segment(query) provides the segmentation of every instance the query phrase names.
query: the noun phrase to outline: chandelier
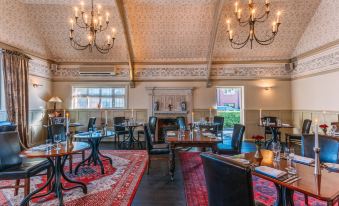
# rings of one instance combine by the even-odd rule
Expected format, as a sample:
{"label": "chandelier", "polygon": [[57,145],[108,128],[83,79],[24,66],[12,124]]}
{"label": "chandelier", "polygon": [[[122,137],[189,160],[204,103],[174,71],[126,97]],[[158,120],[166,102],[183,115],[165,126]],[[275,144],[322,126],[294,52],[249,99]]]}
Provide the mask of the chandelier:
{"label": "chandelier", "polygon": [[[84,6],[85,8],[84,2],[80,2],[80,16],[78,7],[74,7],[74,20],[73,17],[70,21],[71,26],[70,30],[70,34],[69,39],[70,37],[71,46],[77,50],[84,50],[88,48],[91,53],[94,46],[101,54],[107,54],[113,47],[116,33],[116,29],[112,28],[111,32],[111,36],[107,34],[107,39],[102,44],[98,43],[97,39],[97,35],[102,32],[108,29],[109,25],[109,14],[110,13],[106,12],[105,17],[105,22],[103,22],[102,8],[99,4],[94,8],[93,0],[91,0],[91,10],[89,16],[85,11]],[[85,33],[85,36],[87,36],[87,40],[83,40],[77,35],[76,37],[74,26],[76,26]]]}
{"label": "chandelier", "polygon": [[261,45],[267,45],[272,44],[278,32],[280,24],[281,24],[280,19],[281,12],[278,11],[275,19],[272,24],[272,32],[267,32],[265,37],[261,39],[257,35],[255,26],[260,23],[264,22],[268,19],[270,11],[270,4],[269,0],[265,0],[264,8],[265,12],[261,15],[257,15],[256,5],[253,0],[249,0],[248,2],[249,16],[242,18],[242,10],[239,6],[238,0],[235,4],[235,16],[237,19],[238,24],[242,27],[249,27],[247,38],[241,41],[239,38],[235,39],[233,30],[231,28],[231,22],[228,18],[226,22],[227,24],[227,31],[230,43],[233,49],[240,49],[244,47],[249,41],[250,43],[251,50],[253,45],[253,40],[254,40]]}

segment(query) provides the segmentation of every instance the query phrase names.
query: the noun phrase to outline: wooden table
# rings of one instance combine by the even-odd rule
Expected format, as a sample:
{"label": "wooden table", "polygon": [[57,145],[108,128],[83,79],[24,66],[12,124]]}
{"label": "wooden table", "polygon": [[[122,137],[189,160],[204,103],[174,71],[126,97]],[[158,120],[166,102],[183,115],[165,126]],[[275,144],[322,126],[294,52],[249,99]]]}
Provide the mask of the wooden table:
{"label": "wooden table", "polygon": [[[54,192],[57,197],[58,197],[59,201],[59,205],[62,206],[63,204],[63,197],[62,190],[70,190],[76,188],[82,187],[83,193],[87,194],[87,188],[85,184],[81,182],[75,181],[66,176],[64,172],[64,165],[68,155],[70,155],[90,148],[90,144],[83,142],[74,142],[70,145],[65,142],[60,144],[61,149],[57,151],[54,146],[50,151],[38,150],[33,150],[34,148],[22,151],[20,155],[30,158],[47,158],[52,166],[52,173],[49,177],[46,183],[40,188],[32,192],[27,196],[23,200],[20,205],[25,206],[32,199],[41,197],[46,196]],[[66,181],[76,185],[69,188],[65,188],[62,184],[61,177]],[[35,195],[44,189],[44,188],[49,187],[50,183],[52,186],[49,191],[45,194]]]}
{"label": "wooden table", "polygon": [[167,136],[165,140],[169,145],[170,149],[169,164],[169,172],[172,181],[174,180],[175,164],[175,148],[178,147],[199,147],[203,148],[203,151],[206,147],[210,147],[214,153],[216,152],[217,144],[223,141],[219,138],[214,135],[212,136],[205,136],[203,132],[199,135],[198,136],[196,132],[193,132],[193,136],[189,131],[185,131],[184,135],[181,137],[179,137],[178,132],[174,132],[176,136]]}
{"label": "wooden table", "polygon": [[[297,181],[290,184],[285,183],[274,178],[269,177],[260,173],[253,171],[252,174],[273,182],[276,186],[278,190],[278,200],[276,205],[288,205],[293,206],[293,192],[296,191],[326,202],[328,206],[332,206],[335,202],[339,200],[339,173],[334,172],[330,172],[323,168],[321,176],[314,175],[314,167],[312,166],[296,163],[297,174],[301,179]],[[255,159],[254,156],[255,153],[246,153],[243,157],[248,160],[253,164],[259,166],[267,166],[278,169],[283,170],[287,167],[287,161],[283,159],[277,164],[277,163],[273,161],[273,155],[272,151],[266,150],[262,150],[263,159]]]}
{"label": "wooden table", "polygon": [[270,128],[272,135],[272,140],[271,138],[268,142],[264,143],[266,144],[266,149],[268,149],[270,145],[274,142],[278,142],[278,134],[280,129],[283,128],[288,128],[290,129],[294,127],[290,125],[280,124],[282,125],[272,124],[266,124],[268,125],[260,124],[262,125],[258,125],[258,126],[266,128],[266,127]]}
{"label": "wooden table", "polygon": [[127,149],[129,149],[136,143],[140,144],[140,142],[134,138],[134,132],[135,128],[145,125],[143,123],[137,122],[136,123],[130,122],[126,122],[128,123],[123,123],[119,125],[116,126],[125,127],[128,129],[129,136],[128,134],[128,139],[125,139],[119,144],[123,145],[125,144]]}
{"label": "wooden table", "polygon": [[99,132],[87,132],[76,134],[73,137],[77,139],[86,140],[87,140],[90,145],[92,150],[90,155],[76,166],[75,170],[75,174],[77,174],[79,167],[85,165],[85,164],[89,165],[93,162],[94,166],[99,165],[100,165],[101,169],[101,174],[104,174],[104,167],[102,162],[100,158],[100,156],[105,159],[108,159],[111,165],[112,165],[112,160],[111,158],[100,153],[99,146],[101,142],[102,139],[107,137],[111,137],[115,135],[115,132],[111,131],[107,131],[106,134],[102,134],[99,130]]}

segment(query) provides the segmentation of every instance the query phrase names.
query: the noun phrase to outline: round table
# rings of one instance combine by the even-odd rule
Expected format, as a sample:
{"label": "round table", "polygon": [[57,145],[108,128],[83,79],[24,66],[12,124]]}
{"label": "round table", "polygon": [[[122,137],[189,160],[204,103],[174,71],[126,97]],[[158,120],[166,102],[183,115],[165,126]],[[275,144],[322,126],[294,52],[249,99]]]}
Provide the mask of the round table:
{"label": "round table", "polygon": [[119,126],[126,127],[128,130],[129,136],[128,134],[128,139],[124,139],[120,144],[122,145],[125,144],[129,146],[126,148],[131,148],[131,146],[135,143],[139,143],[139,141],[134,138],[134,132],[135,128],[142,126],[143,126],[143,123],[138,122],[132,123],[134,122],[129,122],[127,123],[123,123],[117,126]]}
{"label": "round table", "polygon": [[115,132],[111,131],[108,131],[104,134],[100,132],[92,132],[94,133],[87,132],[76,134],[73,137],[77,139],[86,140],[87,140],[91,147],[92,151],[90,155],[76,166],[75,171],[76,175],[80,166],[89,165],[93,163],[95,167],[96,165],[100,165],[101,169],[101,174],[104,174],[104,167],[102,162],[100,158],[101,157],[105,159],[108,159],[111,165],[112,165],[112,160],[111,158],[100,153],[99,146],[102,139],[107,137],[111,137],[115,135]]}
{"label": "round table", "polygon": [[[65,142],[60,143],[60,150],[58,150],[54,147],[48,151],[39,149],[38,151],[33,148],[28,149],[21,152],[21,155],[28,158],[47,158],[50,163],[52,167],[51,175],[49,177],[46,183],[40,188],[32,192],[24,198],[20,205],[23,206],[27,205],[31,199],[37,198],[41,197],[46,196],[54,192],[59,200],[59,205],[62,206],[63,204],[63,197],[62,190],[70,190],[76,188],[82,187],[83,193],[87,194],[87,188],[85,184],[71,179],[65,175],[64,170],[64,166],[67,156],[90,148],[90,144],[83,142],[73,142],[71,145]],[[75,184],[75,186],[68,188],[66,188],[62,185],[61,178],[62,176],[65,181]],[[52,186],[46,194],[35,195],[51,184],[52,182]]]}
{"label": "round table", "polygon": [[293,128],[293,126],[286,124],[279,124],[281,125],[275,124],[262,124],[258,126],[266,128],[264,127],[266,127],[270,128],[272,135],[272,139],[270,139],[270,140],[266,142],[266,149],[269,149],[270,145],[274,142],[274,143],[278,142],[278,138],[279,130],[282,128],[289,128],[289,129]]}

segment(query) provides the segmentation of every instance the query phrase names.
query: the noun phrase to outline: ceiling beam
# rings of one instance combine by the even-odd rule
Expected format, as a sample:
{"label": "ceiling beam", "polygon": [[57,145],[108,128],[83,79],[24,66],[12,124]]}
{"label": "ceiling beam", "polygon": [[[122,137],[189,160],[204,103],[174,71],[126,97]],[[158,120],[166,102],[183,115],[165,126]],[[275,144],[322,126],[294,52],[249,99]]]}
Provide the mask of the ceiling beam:
{"label": "ceiling beam", "polygon": [[116,3],[120,17],[123,27],[123,31],[125,39],[128,52],[128,59],[130,78],[130,87],[133,88],[135,87],[134,70],[134,65],[135,67],[134,60],[134,53],[131,41],[131,37],[129,27],[128,27],[126,11],[124,5],[123,0],[116,0]]}
{"label": "ceiling beam", "polygon": [[208,50],[207,57],[207,85],[205,86],[210,87],[211,87],[211,81],[210,76],[212,63],[213,55],[214,48],[217,34],[218,28],[219,23],[220,19],[223,9],[225,2],[225,0],[218,0],[215,7],[212,25],[212,28],[210,37]]}

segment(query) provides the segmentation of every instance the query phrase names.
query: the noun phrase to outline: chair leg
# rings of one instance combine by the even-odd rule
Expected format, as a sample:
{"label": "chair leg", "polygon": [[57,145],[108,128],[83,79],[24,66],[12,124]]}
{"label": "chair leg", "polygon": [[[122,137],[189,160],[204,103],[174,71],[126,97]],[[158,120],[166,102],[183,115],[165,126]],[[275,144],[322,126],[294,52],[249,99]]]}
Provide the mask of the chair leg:
{"label": "chair leg", "polygon": [[305,194],[304,193],[305,205],[309,206],[307,205],[309,205],[308,202],[308,196]]}
{"label": "chair leg", "polygon": [[15,182],[15,187],[16,187],[14,192],[14,196],[17,196],[18,194],[19,187],[20,183],[20,179],[17,179]]}
{"label": "chair leg", "polygon": [[25,178],[24,181],[24,196],[27,196],[30,192],[30,178]]}
{"label": "chair leg", "polygon": [[149,175],[150,166],[151,162],[151,160],[150,156],[148,156],[148,160],[147,169],[147,175]]}
{"label": "chair leg", "polygon": [[[52,171],[50,166],[47,170],[47,179],[46,177],[47,181],[51,175]],[[52,187],[52,183],[50,183],[47,187],[48,191],[50,191]]]}
{"label": "chair leg", "polygon": [[85,158],[85,150],[83,150],[82,153],[82,162]]}
{"label": "chair leg", "polygon": [[72,173],[72,155],[69,155],[69,172]]}

